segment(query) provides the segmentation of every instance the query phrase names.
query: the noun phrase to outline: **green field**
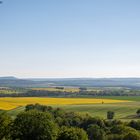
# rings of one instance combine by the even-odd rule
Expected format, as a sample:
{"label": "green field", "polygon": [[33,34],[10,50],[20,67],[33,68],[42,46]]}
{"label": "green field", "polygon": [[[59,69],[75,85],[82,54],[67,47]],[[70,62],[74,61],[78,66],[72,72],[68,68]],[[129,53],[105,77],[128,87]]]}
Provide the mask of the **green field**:
{"label": "green field", "polygon": [[106,118],[106,115],[107,111],[114,111],[115,113],[115,118],[118,119],[136,119],[135,117],[137,109],[139,109],[140,108],[140,104],[139,102],[136,102],[132,103],[121,103],[117,104],[119,103],[109,104],[102,104],[104,105],[100,104],[96,105],[97,104],[93,105],[78,105],[74,106],[76,105],[70,106],[63,106],[64,109],[71,111],[76,111],[84,113],[87,113],[93,116],[98,116],[104,118]]}
{"label": "green field", "polygon": [[[103,97],[101,98],[108,99],[112,99],[119,100],[123,100],[136,101],[140,102],[140,96],[101,96]],[[100,98],[102,97],[96,97],[96,98]]]}
{"label": "green field", "polygon": [[[115,113],[115,118],[117,119],[126,120],[139,119],[136,116],[136,112],[140,107],[140,97],[125,97],[127,96],[121,97],[117,97],[113,96],[109,98],[113,99],[124,100],[129,100],[134,102],[117,103],[105,104],[98,104],[82,105],[58,105],[60,106],[53,105],[53,107],[60,107],[68,111],[74,111],[82,113],[87,113],[91,115],[92,116],[98,116],[102,118],[106,118],[106,115],[107,111],[114,111]],[[19,107],[17,108],[12,110],[6,111],[13,117],[14,117],[20,112],[24,110],[24,107]],[[110,97],[105,97],[108,98]],[[100,96],[99,98],[101,98]]]}
{"label": "green field", "polygon": [[0,94],[18,94],[23,93],[27,91],[27,89],[19,88],[4,88],[0,87]]}

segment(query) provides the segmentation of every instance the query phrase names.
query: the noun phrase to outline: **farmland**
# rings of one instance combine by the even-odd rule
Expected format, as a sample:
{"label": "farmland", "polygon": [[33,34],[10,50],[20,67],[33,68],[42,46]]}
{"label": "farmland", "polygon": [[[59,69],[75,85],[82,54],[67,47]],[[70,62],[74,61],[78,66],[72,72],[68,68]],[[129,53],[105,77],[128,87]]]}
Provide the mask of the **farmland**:
{"label": "farmland", "polygon": [[[128,120],[129,119],[138,119],[134,116],[136,116],[136,112],[140,107],[140,95],[139,97],[140,91],[138,90],[132,90],[112,88],[83,88],[82,90],[78,87],[48,87],[40,88],[42,87],[37,87],[35,88],[1,88],[0,109],[2,110],[6,110],[10,115],[14,117],[15,116],[20,112],[24,110],[24,106],[28,104],[33,104],[37,103],[50,106],[63,108],[64,110],[69,111],[75,111],[81,113],[87,113],[91,115],[92,116],[98,116],[106,119],[106,115],[107,111],[114,111],[115,113],[115,118],[118,119]],[[119,96],[113,96],[117,94]],[[9,97],[12,95],[14,97]]]}
{"label": "farmland", "polygon": [[4,98],[0,98],[0,109],[7,110],[8,114],[9,114],[14,117],[16,115],[20,112],[24,110],[24,106],[28,104],[33,104],[37,103],[46,105],[50,105],[54,107],[60,107],[67,111],[75,111],[81,113],[87,113],[91,115],[92,116],[98,116],[102,118],[106,118],[106,112],[109,111],[114,111],[115,113],[115,118],[118,119],[127,120],[136,119],[138,118],[135,118],[137,108],[138,110],[140,105],[139,101],[138,103],[138,99],[139,99],[140,102],[140,98],[138,98],[137,97],[137,101],[135,101],[136,97],[131,99],[127,98],[128,97],[123,97],[123,99],[117,99],[117,97],[113,97],[112,95],[112,99],[108,99],[102,98],[98,99],[94,98],[50,98],[30,97],[24,97],[14,98],[8,97]]}
{"label": "farmland", "polygon": [[16,89],[17,90],[6,88],[0,88],[0,94],[15,94],[20,92]]}
{"label": "farmland", "polygon": [[13,98],[8,97],[6,98],[0,98],[0,109],[7,110],[13,109],[18,107],[27,105],[28,104],[33,104],[37,103],[47,105],[84,105],[97,104],[101,104],[116,103],[131,102],[126,100],[121,100],[105,99],[97,99],[91,98],[93,99],[85,98],[45,98],[33,97],[29,97]]}
{"label": "farmland", "polygon": [[75,92],[79,92],[79,88],[76,88],[72,87],[70,88],[71,87],[67,88],[69,87],[65,88],[61,87],[63,88],[59,87],[58,88],[56,87],[50,87],[46,88],[31,88],[32,90],[41,91],[54,91],[67,92],[73,92],[71,93]]}

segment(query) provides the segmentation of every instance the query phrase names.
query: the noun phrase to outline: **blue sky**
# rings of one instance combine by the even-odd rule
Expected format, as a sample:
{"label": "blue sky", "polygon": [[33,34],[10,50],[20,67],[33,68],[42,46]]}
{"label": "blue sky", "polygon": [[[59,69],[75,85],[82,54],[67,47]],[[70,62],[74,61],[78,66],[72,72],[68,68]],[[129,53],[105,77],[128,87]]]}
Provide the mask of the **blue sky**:
{"label": "blue sky", "polygon": [[140,77],[140,7],[140,0],[3,0],[3,4],[0,5],[0,76],[4,76],[31,77]]}

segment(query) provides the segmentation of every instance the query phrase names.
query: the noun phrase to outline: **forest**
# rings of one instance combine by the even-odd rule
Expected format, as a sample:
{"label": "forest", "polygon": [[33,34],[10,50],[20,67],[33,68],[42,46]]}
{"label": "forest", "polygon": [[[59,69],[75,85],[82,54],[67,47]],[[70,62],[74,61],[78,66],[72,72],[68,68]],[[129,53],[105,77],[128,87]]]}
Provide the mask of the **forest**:
{"label": "forest", "polygon": [[[129,122],[125,122],[118,120],[114,119],[114,112],[109,111],[108,110],[106,119],[104,119],[97,117],[91,117],[90,115],[86,114],[80,114],[76,112],[64,111],[63,109],[59,108],[54,108],[50,106],[48,106],[37,104],[27,104],[24,111],[18,114],[15,118],[11,118],[6,112],[2,112],[0,115],[0,139],[3,140],[140,140],[140,121],[135,121],[133,120]],[[138,110],[137,112],[138,116],[140,114],[140,110]]]}

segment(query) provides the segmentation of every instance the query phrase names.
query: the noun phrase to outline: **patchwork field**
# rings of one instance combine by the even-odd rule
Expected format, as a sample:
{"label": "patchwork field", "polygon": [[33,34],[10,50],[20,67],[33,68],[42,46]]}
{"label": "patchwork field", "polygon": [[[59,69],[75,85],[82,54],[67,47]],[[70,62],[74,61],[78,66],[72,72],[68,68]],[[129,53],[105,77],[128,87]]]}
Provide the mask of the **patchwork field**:
{"label": "patchwork field", "polygon": [[18,91],[10,89],[0,89],[0,94],[11,94],[18,93]]}
{"label": "patchwork field", "polygon": [[137,119],[136,116],[136,112],[140,107],[140,97],[126,97],[128,96],[120,97],[112,96],[110,100],[109,97],[107,97],[93,98],[50,98],[30,97],[23,97],[11,98],[13,97],[0,98],[0,109],[5,110],[7,110],[8,114],[9,114],[13,117],[14,117],[20,112],[24,110],[24,106],[28,104],[33,104],[37,103],[46,105],[50,105],[54,107],[60,107],[68,111],[75,111],[81,113],[87,113],[91,115],[92,116],[98,116],[104,118],[106,118],[106,115],[107,111],[114,111],[115,113],[115,118],[118,119],[126,120]]}
{"label": "patchwork field", "polygon": [[140,109],[140,102],[124,102],[126,103],[122,102],[124,103],[120,103],[106,104],[100,104],[96,105],[98,104],[86,105],[81,105],[65,106],[61,107],[69,111],[77,111],[81,113],[87,113],[91,115],[92,116],[97,116],[102,118],[106,118],[107,112],[110,111],[114,111],[115,113],[115,118],[117,119],[126,120],[139,119],[136,117],[136,113],[137,109]]}
{"label": "patchwork field", "polygon": [[43,97],[45,98],[35,97],[20,97],[14,98],[10,97],[6,97],[4,98],[0,98],[0,109],[7,110],[13,109],[18,107],[27,105],[28,104],[33,104],[37,103],[47,105],[81,105],[102,104],[102,105],[110,103],[112,104],[115,103],[123,103],[125,102],[126,103],[131,101],[123,100],[107,99],[102,99],[86,98],[47,98]]}
{"label": "patchwork field", "polygon": [[71,93],[75,92],[79,92],[80,91],[79,88],[66,88],[62,89],[64,88],[60,89],[62,88],[49,87],[47,88],[32,88],[32,90],[35,90],[39,91],[37,90],[46,91],[54,91],[67,92],[73,92]]}

